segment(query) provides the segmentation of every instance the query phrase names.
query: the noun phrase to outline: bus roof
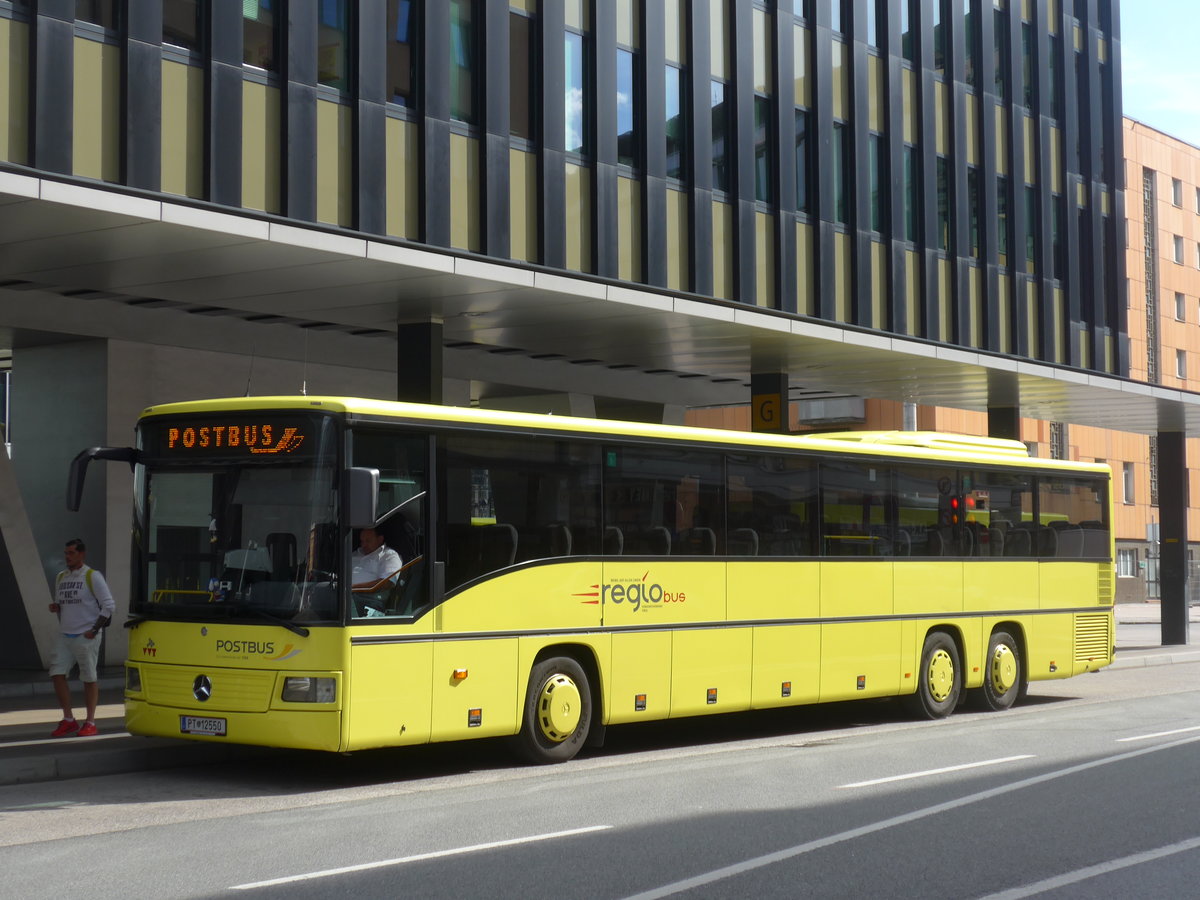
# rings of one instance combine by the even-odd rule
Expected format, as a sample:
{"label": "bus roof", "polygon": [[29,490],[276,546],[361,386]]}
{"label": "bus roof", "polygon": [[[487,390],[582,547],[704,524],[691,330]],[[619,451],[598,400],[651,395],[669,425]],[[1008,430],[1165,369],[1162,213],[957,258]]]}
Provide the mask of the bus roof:
{"label": "bus roof", "polygon": [[1066,470],[1111,473],[1106,464],[1029,457],[1026,445],[1021,441],[936,432],[852,431],[791,434],[775,434],[486,409],[343,397],[286,395],[211,399],[163,404],[144,408],[141,420],[161,416],[199,415],[276,410],[324,412],[345,415],[348,419],[434,421],[466,425],[493,426],[639,438],[678,440],[843,454],[891,456],[1058,468]]}

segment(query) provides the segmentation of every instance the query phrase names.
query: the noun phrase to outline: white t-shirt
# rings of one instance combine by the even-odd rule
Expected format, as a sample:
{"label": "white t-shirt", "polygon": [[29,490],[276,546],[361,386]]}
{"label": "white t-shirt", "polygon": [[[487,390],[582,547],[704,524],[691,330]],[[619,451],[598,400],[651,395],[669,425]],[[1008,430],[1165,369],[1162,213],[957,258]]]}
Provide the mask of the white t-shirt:
{"label": "white t-shirt", "polygon": [[356,585],[374,583],[386,578],[394,582],[402,564],[401,558],[397,552],[384,544],[374,551],[365,554],[361,548],[354,550],[352,583]]}
{"label": "white t-shirt", "polygon": [[110,590],[100,572],[82,564],[77,570],[64,570],[56,578],[55,599],[59,606],[60,627],[63,634],[82,634],[90,630],[101,615],[111,617],[115,611],[115,603]]}

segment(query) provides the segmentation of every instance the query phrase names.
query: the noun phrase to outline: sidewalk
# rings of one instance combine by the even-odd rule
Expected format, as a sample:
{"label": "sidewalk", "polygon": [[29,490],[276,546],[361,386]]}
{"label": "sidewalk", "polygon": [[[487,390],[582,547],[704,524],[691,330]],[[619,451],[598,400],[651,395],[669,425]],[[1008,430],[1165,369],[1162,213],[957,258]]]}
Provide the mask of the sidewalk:
{"label": "sidewalk", "polygon": [[[242,759],[273,752],[262,748],[130,736],[123,729],[123,667],[109,667],[100,671],[100,703],[97,710],[98,737],[50,739],[48,735],[60,718],[50,681],[44,671],[0,671],[0,785],[5,785],[202,764]],[[1190,645],[1161,646],[1160,610],[1157,603],[1117,604],[1117,655],[1111,669],[1200,662],[1200,607],[1190,608]],[[83,715],[81,689],[77,681],[72,684],[77,719]]]}
{"label": "sidewalk", "polygon": [[[93,737],[52,739],[49,735],[61,717],[49,677],[42,671],[0,671],[0,786],[204,764],[248,758],[269,751],[256,747],[214,744],[132,736],[124,730],[124,668],[107,667],[99,672],[100,695],[95,718],[99,734]],[[75,716],[81,721],[85,713],[81,686],[75,678],[71,682]]]}

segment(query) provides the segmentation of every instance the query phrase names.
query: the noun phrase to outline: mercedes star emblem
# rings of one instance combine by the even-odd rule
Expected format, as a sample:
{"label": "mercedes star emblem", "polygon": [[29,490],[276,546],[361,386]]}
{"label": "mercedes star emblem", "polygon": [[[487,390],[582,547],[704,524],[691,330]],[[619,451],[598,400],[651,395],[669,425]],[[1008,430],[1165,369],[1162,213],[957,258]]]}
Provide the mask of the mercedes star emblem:
{"label": "mercedes star emblem", "polygon": [[212,693],[212,683],[208,676],[204,675],[198,675],[193,682],[193,693],[196,699],[201,702],[207,701],[210,697]]}

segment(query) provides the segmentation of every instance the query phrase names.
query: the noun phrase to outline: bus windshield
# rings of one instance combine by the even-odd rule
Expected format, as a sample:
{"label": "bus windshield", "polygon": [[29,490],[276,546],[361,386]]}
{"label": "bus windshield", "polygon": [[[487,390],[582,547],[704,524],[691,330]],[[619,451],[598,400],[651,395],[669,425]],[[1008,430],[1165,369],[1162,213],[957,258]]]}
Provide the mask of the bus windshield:
{"label": "bus windshield", "polygon": [[267,623],[340,621],[338,584],[342,565],[342,549],[337,520],[338,502],[332,441],[321,441],[322,448],[296,459],[253,463],[211,460],[196,468],[149,464],[142,470],[145,526],[140,546],[143,587],[134,603],[134,614],[150,618],[240,619]]}

